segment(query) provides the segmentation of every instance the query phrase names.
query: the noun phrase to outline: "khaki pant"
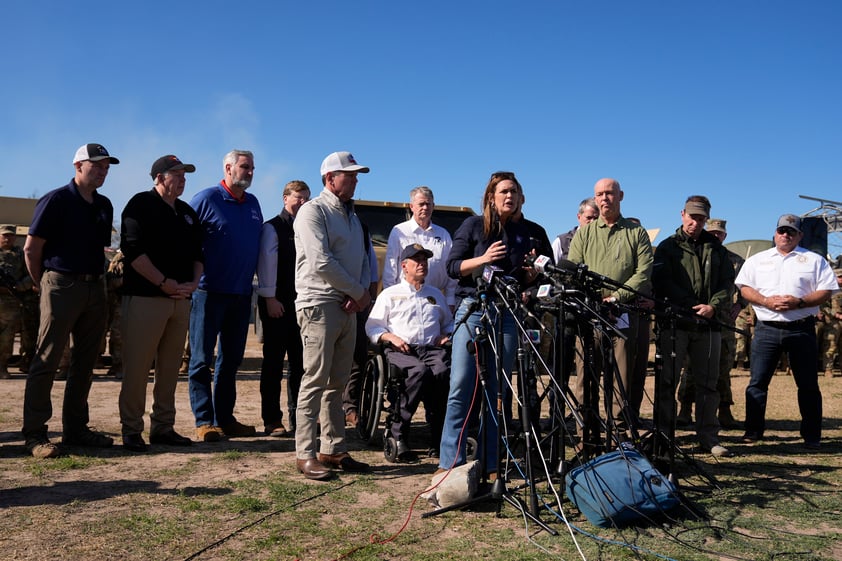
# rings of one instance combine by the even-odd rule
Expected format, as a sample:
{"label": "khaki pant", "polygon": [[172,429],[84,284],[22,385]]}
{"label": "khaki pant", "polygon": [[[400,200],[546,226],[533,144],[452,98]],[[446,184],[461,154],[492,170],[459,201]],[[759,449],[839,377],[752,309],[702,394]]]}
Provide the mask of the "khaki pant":
{"label": "khaki pant", "polygon": [[[343,312],[338,301],[301,309],[297,314],[303,345],[304,374],[300,385],[296,414],[296,454],[298,459],[308,459],[316,457],[316,444],[319,439],[319,453],[332,455],[347,451],[345,440],[345,422],[343,404],[343,392],[350,374],[356,337],[356,314]],[[317,431],[317,423],[321,424],[321,436]]]}
{"label": "khaki pant", "polygon": [[46,438],[48,421],[52,416],[51,392],[55,375],[62,353],[72,333],[73,340],[70,363],[64,394],[62,417],[64,435],[78,433],[86,429],[89,422],[88,399],[96,357],[106,320],[105,284],[102,278],[95,281],[85,281],[76,276],[46,270],[41,279],[40,326],[36,352],[27,376],[24,403],[23,433],[27,441]]}
{"label": "khaki pant", "polygon": [[146,393],[149,371],[154,360],[155,367],[152,410],[150,418],[150,434],[160,434],[172,428],[175,420],[175,393],[184,345],[189,323],[191,299],[177,300],[161,297],[124,296],[121,307],[124,359],[122,384],[119,396],[119,410],[123,435],[140,434],[144,428],[143,417],[146,405]]}

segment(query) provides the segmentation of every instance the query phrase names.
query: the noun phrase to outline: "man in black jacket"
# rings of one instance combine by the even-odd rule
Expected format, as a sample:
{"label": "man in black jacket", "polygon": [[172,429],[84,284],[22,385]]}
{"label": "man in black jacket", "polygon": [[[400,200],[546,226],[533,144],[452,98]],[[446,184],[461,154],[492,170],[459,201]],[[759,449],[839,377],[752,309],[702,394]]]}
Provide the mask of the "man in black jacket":
{"label": "man in black jacket", "polygon": [[295,410],[303,371],[303,348],[295,311],[295,252],[293,222],[299,208],[310,199],[310,189],[304,181],[294,180],[286,184],[283,193],[283,208],[280,214],[265,223],[261,232],[260,247],[257,270],[258,276],[258,310],[263,328],[263,359],[260,378],[261,410],[266,435],[280,437],[290,435],[282,421],[283,415],[280,404],[284,357],[286,355],[289,363],[287,401],[291,432],[295,431]]}

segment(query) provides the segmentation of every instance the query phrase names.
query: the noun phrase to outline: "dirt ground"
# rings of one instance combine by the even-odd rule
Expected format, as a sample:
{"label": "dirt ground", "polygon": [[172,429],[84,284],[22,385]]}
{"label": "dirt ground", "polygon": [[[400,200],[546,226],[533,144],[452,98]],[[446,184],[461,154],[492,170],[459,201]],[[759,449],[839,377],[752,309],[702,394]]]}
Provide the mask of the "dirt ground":
{"label": "dirt ground", "polygon": [[[12,367],[13,379],[0,381],[0,511],[8,514],[39,505],[73,505],[74,501],[97,502],[96,518],[126,511],[133,493],[156,493],[164,502],[168,496],[192,489],[212,490],[216,482],[258,478],[264,475],[282,472],[297,480],[303,479],[294,469],[294,441],[289,438],[263,437],[260,415],[259,382],[260,353],[256,338],[252,336],[238,380],[237,417],[241,422],[258,426],[258,436],[250,438],[240,438],[218,443],[196,443],[189,448],[152,447],[150,452],[142,455],[124,451],[120,445],[120,427],[117,404],[120,381],[105,375],[105,370],[97,370],[89,399],[91,426],[116,438],[113,449],[98,451],[68,449],[71,453],[93,457],[82,468],[52,471],[46,477],[38,471],[38,462],[27,457],[20,433],[25,378]],[[0,535],[0,559],[39,559],[37,544],[46,538],[71,547],[80,540],[78,526],[61,517],[25,526],[5,529]],[[404,477],[383,485],[404,485],[406,497],[425,487],[436,468],[436,460],[425,458],[419,464],[398,467],[385,461],[381,450],[370,448],[353,434],[348,442],[355,456],[374,465],[375,474],[391,475],[399,469]],[[794,382],[783,373],[773,381],[769,405],[770,437],[790,441],[797,440],[797,411]],[[842,378],[822,378],[828,452],[838,455],[842,434],[839,411],[842,400]],[[178,386],[176,431],[195,438],[194,425],[188,399],[186,378],[182,377]],[[50,423],[50,437],[57,441],[60,437],[61,402],[65,383],[57,380],[53,392],[54,416]],[[736,417],[743,419],[743,392],[748,379],[748,371],[735,369],[733,376]],[[202,461],[209,456],[225,450],[247,452],[236,462]],[[744,445],[736,442],[742,431],[723,431],[723,443],[739,454]],[[184,469],[197,460],[202,462],[202,469]],[[651,395],[653,378],[649,376],[646,390]],[[147,410],[151,405],[151,382],[148,389]],[[154,514],[156,507],[153,503],[143,508]],[[121,558],[110,553],[107,558]],[[95,517],[87,523],[95,525]],[[362,503],[361,508],[373,507]]]}

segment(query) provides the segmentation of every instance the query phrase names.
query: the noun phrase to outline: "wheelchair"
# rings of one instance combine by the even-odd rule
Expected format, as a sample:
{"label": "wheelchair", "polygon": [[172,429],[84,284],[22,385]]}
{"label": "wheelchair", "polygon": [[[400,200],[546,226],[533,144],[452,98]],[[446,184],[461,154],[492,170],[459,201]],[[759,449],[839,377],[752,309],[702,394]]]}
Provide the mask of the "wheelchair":
{"label": "wheelchair", "polygon": [[[382,442],[385,459],[392,463],[398,462],[398,443],[391,433],[392,423],[401,423],[400,399],[389,400],[390,396],[397,396],[404,391],[407,375],[405,371],[389,362],[386,357],[384,345],[376,345],[370,353],[364,369],[364,374],[360,386],[357,429],[360,436],[369,446],[376,446]],[[467,444],[468,459],[473,459],[476,449],[476,438],[469,436]]]}
{"label": "wheelchair", "polygon": [[[358,406],[358,430],[362,439],[370,445],[375,446],[381,437],[386,460],[393,463],[397,462],[398,458],[397,442],[391,435],[391,424],[400,421],[399,400],[395,400],[387,406],[384,405],[390,394],[397,395],[403,390],[406,378],[406,374],[399,368],[389,363],[385,355],[383,346],[379,346],[374,354],[371,354],[365,366],[360,392],[360,402]],[[383,430],[379,429],[380,421],[385,410],[386,416]]]}

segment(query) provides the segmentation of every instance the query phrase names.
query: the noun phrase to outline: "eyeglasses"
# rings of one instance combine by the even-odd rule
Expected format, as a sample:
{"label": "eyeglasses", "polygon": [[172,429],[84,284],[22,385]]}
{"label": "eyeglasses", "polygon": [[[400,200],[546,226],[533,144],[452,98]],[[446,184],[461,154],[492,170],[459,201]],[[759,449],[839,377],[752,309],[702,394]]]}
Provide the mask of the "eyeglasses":
{"label": "eyeglasses", "polygon": [[780,235],[786,235],[792,237],[793,237],[797,234],[797,230],[793,228],[789,227],[780,227],[776,229],[776,233]]}

